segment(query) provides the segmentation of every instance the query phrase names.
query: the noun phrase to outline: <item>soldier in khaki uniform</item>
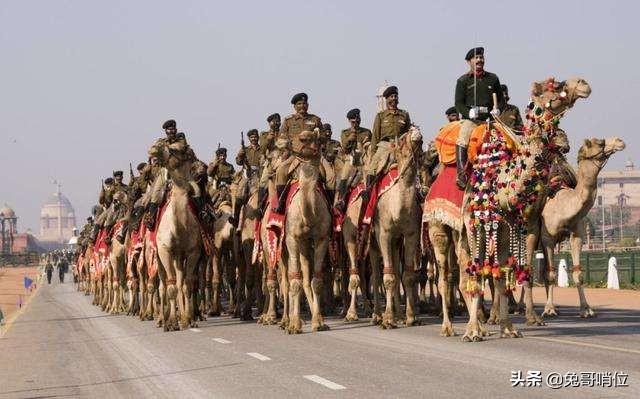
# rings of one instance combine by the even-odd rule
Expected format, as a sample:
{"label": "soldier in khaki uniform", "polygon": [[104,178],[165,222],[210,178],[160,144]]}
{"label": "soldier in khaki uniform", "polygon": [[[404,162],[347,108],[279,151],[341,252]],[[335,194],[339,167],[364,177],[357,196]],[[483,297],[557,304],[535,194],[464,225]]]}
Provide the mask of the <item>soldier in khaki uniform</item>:
{"label": "soldier in khaki uniform", "polygon": [[371,131],[360,126],[361,120],[359,109],[355,108],[347,112],[346,116],[350,124],[349,128],[342,130],[341,135],[341,143],[342,149],[345,154],[352,155],[354,151],[358,150],[362,151],[364,143],[371,140]]}
{"label": "soldier in khaki uniform", "polygon": [[386,163],[389,155],[389,142],[400,136],[408,131],[411,125],[410,117],[408,112],[398,108],[398,89],[394,86],[390,86],[382,93],[385,100],[387,109],[378,113],[374,121],[370,150],[373,155],[368,166],[364,196],[367,197],[374,182],[377,176],[378,170],[382,165],[381,163]]}
{"label": "soldier in khaki uniform", "polygon": [[328,123],[324,123],[321,134],[322,140],[321,144],[321,148],[323,153],[328,153],[341,152],[342,150],[340,142],[332,138],[332,126]]}
{"label": "soldier in khaki uniform", "polygon": [[144,178],[144,173],[147,163],[143,162],[137,165],[138,176],[134,176],[132,170],[128,189],[127,208],[127,212],[123,220],[125,222],[122,228],[116,237],[119,242],[123,244],[128,230],[131,228],[136,229],[139,227],[140,218],[142,217],[144,208],[140,205],[140,201],[146,190],[148,183]]}
{"label": "soldier in khaki uniform", "polygon": [[234,212],[233,223],[237,222],[242,208],[246,201],[249,194],[249,179],[254,176],[259,176],[261,167],[264,159],[264,152],[259,143],[259,135],[257,129],[252,129],[247,132],[249,143],[248,147],[243,144],[236,157],[236,164],[240,166],[246,171],[246,176],[242,176],[238,183],[238,187]]}
{"label": "soldier in khaki uniform", "polygon": [[[167,120],[162,126],[167,137],[157,139],[153,147],[160,146],[164,146],[168,147],[172,158],[177,162],[182,163],[186,162],[191,163],[197,161],[195,154],[188,144],[184,133],[177,133],[177,125],[175,120]],[[147,207],[147,215],[146,224],[149,229],[153,229],[155,225],[157,210],[164,198],[168,182],[168,173],[165,167],[155,177],[150,193],[149,203]],[[200,193],[194,193],[192,198],[200,214],[204,208],[205,197],[200,195]],[[206,215],[202,214],[199,216],[206,219]]]}
{"label": "soldier in khaki uniform", "polygon": [[230,186],[233,180],[235,172],[233,165],[227,162],[227,149],[223,147],[217,149],[215,155],[215,160],[208,165],[206,173],[212,179],[212,184],[209,191],[211,195],[214,206],[215,210],[221,202],[226,201],[231,202]]}
{"label": "soldier in khaki uniform", "polygon": [[452,106],[445,111],[445,114],[448,122],[453,122],[458,121],[460,120],[460,116],[455,106]]}
{"label": "soldier in khaki uniform", "polygon": [[100,230],[103,226],[107,217],[107,209],[111,206],[113,199],[113,195],[115,191],[114,186],[114,179],[110,177],[104,180],[102,188],[100,192],[99,197],[98,203],[100,207],[100,213],[96,216],[94,224],[92,233],[90,237],[91,242],[95,242],[95,240]]}
{"label": "soldier in khaki uniform", "polygon": [[517,106],[508,103],[510,99],[508,92],[508,88],[505,84],[501,85],[504,98],[505,105],[502,111],[500,116],[500,120],[505,124],[512,129],[515,129],[515,133],[521,134],[524,126],[522,118],[519,110]]}
{"label": "soldier in khaki uniform", "polygon": [[279,200],[277,208],[273,210],[278,213],[283,213],[286,200],[286,190],[290,182],[290,178],[297,166],[293,163],[298,162],[296,157],[307,159],[319,164],[318,138],[322,127],[321,119],[315,115],[308,113],[308,96],[304,93],[298,93],[292,97],[291,102],[294,107],[295,113],[286,117],[282,126],[280,134],[289,141],[293,155],[279,165],[276,171],[275,183],[277,196]]}
{"label": "soldier in khaki uniform", "polygon": [[274,113],[267,117],[267,121],[269,125],[269,130],[264,132],[260,133],[259,144],[265,158],[267,157],[269,152],[275,149],[276,141],[279,137],[280,133],[281,119],[280,115],[278,113]]}

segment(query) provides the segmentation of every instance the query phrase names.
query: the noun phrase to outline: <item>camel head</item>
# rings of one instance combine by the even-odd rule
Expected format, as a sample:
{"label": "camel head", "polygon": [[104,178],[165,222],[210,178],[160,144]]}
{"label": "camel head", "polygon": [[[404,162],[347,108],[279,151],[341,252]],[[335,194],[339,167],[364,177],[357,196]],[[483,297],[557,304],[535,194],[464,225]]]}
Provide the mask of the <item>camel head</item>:
{"label": "camel head", "polygon": [[591,93],[591,87],[584,79],[578,78],[572,78],[565,81],[558,82],[552,77],[542,81],[532,83],[530,110],[526,118],[535,121],[553,121],[557,122],[575,103],[580,98],[588,98]]}
{"label": "camel head", "polygon": [[157,142],[149,149],[148,154],[150,158],[153,157],[158,160],[158,164],[162,166],[166,166],[168,162],[169,158],[169,151],[168,147],[161,142]]}
{"label": "camel head", "polygon": [[611,138],[601,139],[593,138],[585,140],[578,153],[578,163],[579,163],[585,160],[592,160],[598,164],[599,168],[602,168],[610,156],[614,153],[623,150],[626,146],[623,140],[617,137],[609,137]]}

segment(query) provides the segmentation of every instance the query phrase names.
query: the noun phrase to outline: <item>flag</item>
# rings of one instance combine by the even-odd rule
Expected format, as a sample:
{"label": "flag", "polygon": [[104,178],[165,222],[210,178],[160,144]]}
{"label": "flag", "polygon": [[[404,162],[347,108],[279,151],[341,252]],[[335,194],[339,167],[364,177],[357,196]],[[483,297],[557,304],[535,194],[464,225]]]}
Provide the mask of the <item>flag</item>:
{"label": "flag", "polygon": [[24,279],[24,285],[25,289],[29,289],[29,287],[33,284],[33,280],[28,277],[25,276]]}

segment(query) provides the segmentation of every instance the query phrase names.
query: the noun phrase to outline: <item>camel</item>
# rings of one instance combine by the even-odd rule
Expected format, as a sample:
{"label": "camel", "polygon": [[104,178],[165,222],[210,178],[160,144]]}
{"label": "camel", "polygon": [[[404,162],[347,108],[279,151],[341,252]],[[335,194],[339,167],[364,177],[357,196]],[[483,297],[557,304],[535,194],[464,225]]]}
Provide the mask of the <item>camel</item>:
{"label": "camel", "polygon": [[[421,152],[422,135],[417,127],[412,126],[409,131],[401,137],[394,143],[389,143],[391,152],[397,163],[398,177],[396,182],[379,196],[372,224],[376,242],[382,256],[383,270],[383,282],[386,298],[386,307],[381,323],[381,328],[393,328],[397,326],[395,309],[399,309],[399,287],[398,280],[401,275],[406,299],[406,316],[405,325],[410,326],[417,324],[414,307],[415,303],[415,272],[419,267],[419,258],[420,254],[417,247],[420,241],[420,211],[416,196],[416,178],[421,157],[417,152]],[[374,276],[379,272],[373,269]]]}
{"label": "camel", "polygon": [[[171,180],[170,189],[167,195],[165,209],[157,221],[157,234],[156,239],[159,263],[161,311],[160,315],[165,331],[172,331],[196,326],[194,315],[194,308],[192,300],[195,270],[203,251],[203,242],[200,225],[194,213],[191,209],[190,197],[189,193],[196,189],[189,181],[191,166],[189,162],[182,161],[171,155],[168,146],[156,144],[149,151],[149,155],[157,157],[160,165],[164,166]],[[168,310],[164,305],[168,300]],[[166,290],[166,299],[162,292]],[[178,309],[178,315],[176,311],[176,305]]]}
{"label": "camel", "polygon": [[[575,188],[564,188],[558,191],[552,198],[548,199],[541,213],[541,241],[545,256],[548,270],[554,270],[553,250],[556,244],[562,241],[569,235],[573,265],[572,272],[572,277],[578,291],[580,306],[580,318],[595,317],[595,313],[588,304],[584,293],[580,262],[580,255],[584,233],[584,218],[592,207],[597,195],[597,176],[611,155],[625,148],[625,144],[620,138],[612,137],[605,139],[586,139],[578,153],[577,184]],[[557,311],[553,303],[553,287],[546,278],[545,285],[547,289],[547,300],[544,311],[542,316],[557,316]]]}
{"label": "camel", "polygon": [[288,271],[286,275],[289,285],[289,324],[287,328],[287,333],[294,334],[302,333],[302,322],[300,314],[300,305],[301,289],[304,290],[312,315],[312,331],[328,330],[320,310],[320,298],[322,294],[323,276],[323,263],[328,248],[331,231],[331,217],[328,204],[323,194],[318,187],[319,171],[317,167],[308,162],[302,162],[298,169],[298,192],[294,193],[286,212],[284,239],[288,254]]}
{"label": "camel", "polygon": [[[511,205],[518,202],[517,195],[526,189],[525,182],[541,182],[536,161],[545,158],[546,144],[547,137],[554,134],[558,122],[579,98],[587,98],[590,94],[590,87],[584,79],[575,78],[560,83],[551,79],[533,84],[532,95],[532,104],[528,117],[530,121],[523,145],[515,150],[514,164],[523,166],[520,173],[508,173],[503,166],[492,180],[500,188],[494,194],[497,203],[506,216],[495,230],[495,259],[500,264],[505,264],[513,248],[513,230],[516,229],[520,214]],[[463,293],[469,314],[469,319],[463,341],[480,341],[487,331],[478,318],[479,301],[477,276],[463,272],[470,263],[472,253],[475,259],[479,259],[480,252],[486,249],[475,244],[480,237],[471,232],[467,233],[472,216],[467,205],[472,197],[468,186],[464,202],[462,220],[444,220],[437,215],[429,215],[429,229],[440,273],[439,289],[443,299],[443,326],[440,335],[447,336],[455,335],[448,314],[448,294],[446,284],[442,280],[450,268],[450,263],[456,257],[460,270],[460,289]],[[502,337],[520,337],[521,335],[513,326],[508,315],[505,278],[495,279],[497,293],[494,297],[495,309],[499,309],[499,317]],[[531,243],[537,243],[536,218],[540,211],[535,205],[525,210],[524,215],[528,218],[526,246],[526,254],[519,254],[526,258],[525,269],[530,265],[530,257],[535,247]],[[529,323],[541,324],[541,320],[533,311],[532,302],[526,318]],[[503,132],[514,141],[518,141],[510,130],[503,128]],[[530,294],[531,288],[529,282],[524,282],[524,290]],[[536,235],[535,240],[530,239],[532,235]]]}
{"label": "camel", "polygon": [[222,276],[225,272],[229,286],[229,305],[232,310],[235,306],[236,273],[234,261],[233,250],[234,228],[229,219],[233,217],[233,210],[231,204],[227,202],[224,202],[218,206],[217,212],[221,215],[214,221],[214,233],[213,254],[211,258],[211,262],[208,266],[206,276],[207,280],[205,298],[208,297],[207,306],[209,316],[219,316],[222,310],[220,299],[222,287]]}

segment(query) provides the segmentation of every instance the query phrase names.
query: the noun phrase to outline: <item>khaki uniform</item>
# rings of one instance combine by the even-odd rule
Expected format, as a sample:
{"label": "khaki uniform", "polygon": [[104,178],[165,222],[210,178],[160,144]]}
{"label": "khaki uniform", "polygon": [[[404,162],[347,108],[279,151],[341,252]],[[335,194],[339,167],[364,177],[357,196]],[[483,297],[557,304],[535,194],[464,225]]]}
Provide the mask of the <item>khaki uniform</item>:
{"label": "khaki uniform", "polygon": [[[154,147],[161,146],[167,146],[171,155],[169,159],[169,167],[174,168],[186,162],[195,162],[197,159],[193,151],[187,143],[184,134],[178,133],[175,138],[171,140],[167,138],[160,138],[154,143]],[[168,179],[168,173],[165,168],[161,168],[165,170],[158,173],[152,185],[150,196],[150,202],[158,205],[162,202],[167,187]]]}
{"label": "khaki uniform", "polygon": [[244,154],[240,151],[236,157],[236,164],[240,166],[247,166],[250,168],[251,174],[258,173],[263,161],[264,157],[264,151],[260,145],[254,147],[250,145],[244,148]]}
{"label": "khaki uniform", "polygon": [[[319,117],[312,114],[307,114],[303,115],[297,114],[293,114],[285,118],[281,130],[281,135],[289,140],[293,154],[301,158],[308,159],[315,163],[319,164],[318,147],[318,138],[313,129],[322,129],[322,123]],[[287,184],[291,176],[297,167],[297,157],[291,156],[277,167],[275,182],[276,186],[283,186]]]}
{"label": "khaki uniform", "polygon": [[207,175],[213,179],[215,188],[218,188],[222,185],[230,185],[233,179],[235,171],[233,166],[229,162],[223,161],[225,162],[214,162],[210,163],[207,169]]}
{"label": "khaki uniform", "polygon": [[260,133],[259,140],[259,145],[262,151],[262,154],[265,158],[269,152],[275,149],[275,144],[280,135],[279,131],[277,132],[265,131]]}
{"label": "khaki uniform", "polygon": [[372,134],[370,130],[362,127],[355,128],[349,128],[342,130],[341,135],[341,143],[343,150],[345,154],[350,154],[356,149],[362,149],[364,142],[368,141],[371,138]]}
{"label": "khaki uniform", "polygon": [[371,150],[373,154],[369,164],[368,171],[368,175],[376,175],[379,167],[386,161],[389,154],[389,141],[399,137],[408,131],[411,125],[410,117],[408,112],[400,109],[395,110],[386,110],[379,112],[376,116],[372,132],[371,146]]}

